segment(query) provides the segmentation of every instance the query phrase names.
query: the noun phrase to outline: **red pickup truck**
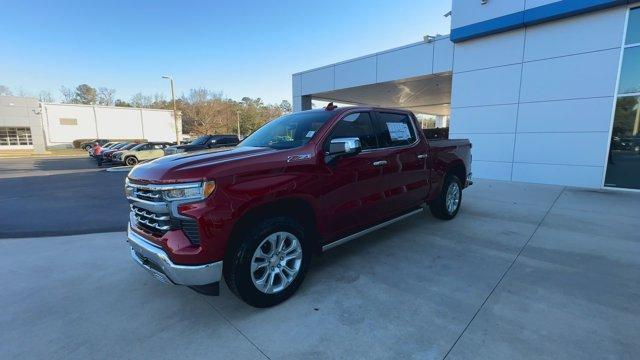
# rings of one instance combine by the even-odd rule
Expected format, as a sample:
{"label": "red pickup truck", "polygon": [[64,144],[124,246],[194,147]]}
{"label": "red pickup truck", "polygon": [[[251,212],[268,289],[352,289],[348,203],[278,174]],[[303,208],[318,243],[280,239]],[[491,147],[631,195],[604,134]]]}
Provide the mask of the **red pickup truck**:
{"label": "red pickup truck", "polygon": [[428,140],[412,113],[404,110],[361,107],[330,107],[285,115],[266,124],[234,148],[220,151],[204,151],[167,156],[134,167],[126,180],[125,191],[131,207],[128,237],[133,259],[160,280],[169,283],[188,286],[199,292],[217,296],[220,282],[223,277],[230,290],[250,305],[257,307],[272,306],[290,297],[302,283],[312,256],[419,212],[427,205],[436,218],[453,219],[459,210],[463,189],[471,184],[471,145],[468,140]]}

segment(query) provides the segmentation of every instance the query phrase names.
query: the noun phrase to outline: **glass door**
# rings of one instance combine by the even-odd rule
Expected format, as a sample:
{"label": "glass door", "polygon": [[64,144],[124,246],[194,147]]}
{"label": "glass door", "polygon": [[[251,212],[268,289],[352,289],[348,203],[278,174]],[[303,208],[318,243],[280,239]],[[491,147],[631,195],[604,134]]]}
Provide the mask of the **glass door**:
{"label": "glass door", "polygon": [[605,181],[605,187],[613,187],[635,189],[640,189],[640,7],[630,9],[623,53],[622,64],[619,77],[617,97]]}

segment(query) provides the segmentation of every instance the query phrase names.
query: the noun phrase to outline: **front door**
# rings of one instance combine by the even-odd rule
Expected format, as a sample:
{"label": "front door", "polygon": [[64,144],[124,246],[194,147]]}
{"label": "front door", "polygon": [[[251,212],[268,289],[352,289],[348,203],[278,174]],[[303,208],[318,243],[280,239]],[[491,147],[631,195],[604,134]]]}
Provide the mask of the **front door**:
{"label": "front door", "polygon": [[362,152],[353,156],[339,158],[333,163],[326,165],[326,178],[323,182],[325,187],[324,194],[322,201],[324,214],[328,220],[330,237],[338,237],[355,231],[380,220],[384,206],[384,197],[385,185],[382,180],[382,172],[383,166],[376,162],[380,156],[375,151],[378,147],[378,143],[373,127],[372,116],[371,112],[353,112],[345,114],[334,126],[325,142],[325,149],[331,140],[337,138],[356,137],[360,139]]}

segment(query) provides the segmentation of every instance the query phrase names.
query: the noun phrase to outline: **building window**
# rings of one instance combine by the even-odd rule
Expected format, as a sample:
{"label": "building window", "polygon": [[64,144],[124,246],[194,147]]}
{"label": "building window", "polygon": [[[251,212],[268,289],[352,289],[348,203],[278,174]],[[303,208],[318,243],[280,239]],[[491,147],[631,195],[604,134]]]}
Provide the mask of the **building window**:
{"label": "building window", "polygon": [[640,8],[630,9],[620,74],[617,97],[605,179],[605,186],[635,189],[640,189]]}
{"label": "building window", "polygon": [[625,44],[628,45],[636,44],[640,44],[640,8],[635,8],[630,10],[628,23],[627,28],[627,32],[625,40]]}
{"label": "building window", "polygon": [[59,118],[59,121],[60,125],[77,125],[77,119],[73,118]]}
{"label": "building window", "polygon": [[33,145],[30,128],[24,127],[0,127],[0,146],[31,146]]}

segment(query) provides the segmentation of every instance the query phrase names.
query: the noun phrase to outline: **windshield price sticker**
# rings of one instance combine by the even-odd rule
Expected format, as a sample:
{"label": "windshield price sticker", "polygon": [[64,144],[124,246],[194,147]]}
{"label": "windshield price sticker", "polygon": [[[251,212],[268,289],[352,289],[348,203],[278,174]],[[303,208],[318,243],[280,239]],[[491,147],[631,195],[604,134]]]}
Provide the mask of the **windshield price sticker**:
{"label": "windshield price sticker", "polygon": [[399,141],[411,139],[411,135],[409,130],[408,125],[402,122],[387,122],[386,124],[389,131],[391,140],[394,141]]}

